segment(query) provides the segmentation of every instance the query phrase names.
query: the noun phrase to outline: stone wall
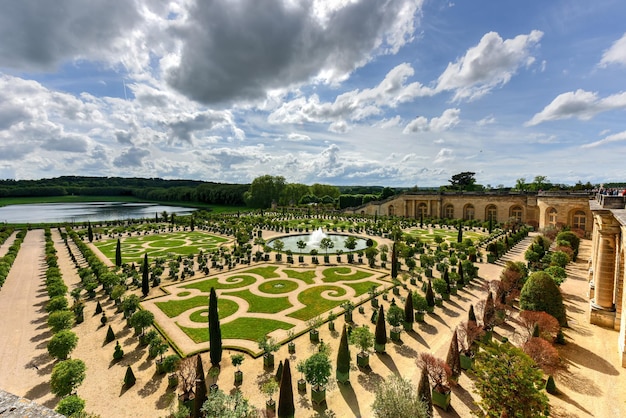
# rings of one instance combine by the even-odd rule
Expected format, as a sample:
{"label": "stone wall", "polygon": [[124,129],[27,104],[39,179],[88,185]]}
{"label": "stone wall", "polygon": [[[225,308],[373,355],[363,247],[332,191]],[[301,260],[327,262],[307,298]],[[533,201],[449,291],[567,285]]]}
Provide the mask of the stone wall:
{"label": "stone wall", "polygon": [[0,389],[0,416],[10,418],[63,418],[64,416],[52,410],[27,399],[20,397],[4,391]]}

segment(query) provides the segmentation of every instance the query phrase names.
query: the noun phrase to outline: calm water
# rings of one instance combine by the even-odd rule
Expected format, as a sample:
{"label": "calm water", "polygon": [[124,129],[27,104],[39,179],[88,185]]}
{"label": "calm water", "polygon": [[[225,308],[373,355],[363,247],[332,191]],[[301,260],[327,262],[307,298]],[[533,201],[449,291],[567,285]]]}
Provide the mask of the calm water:
{"label": "calm water", "polygon": [[82,202],[80,203],[56,203],[13,205],[0,207],[0,222],[13,223],[56,223],[94,221],[120,220],[144,218],[154,218],[157,212],[160,217],[163,210],[169,214],[174,213],[178,215],[184,215],[192,212],[196,209],[147,203],[107,202]]}

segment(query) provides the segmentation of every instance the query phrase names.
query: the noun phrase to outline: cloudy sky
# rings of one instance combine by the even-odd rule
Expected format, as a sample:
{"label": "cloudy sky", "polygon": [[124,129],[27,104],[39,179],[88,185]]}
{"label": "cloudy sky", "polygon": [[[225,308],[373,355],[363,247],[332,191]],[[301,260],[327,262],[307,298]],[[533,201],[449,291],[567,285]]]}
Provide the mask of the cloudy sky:
{"label": "cloudy sky", "polygon": [[68,175],[160,177],[243,183],[263,174],[282,175],[289,182],[347,185],[428,186],[445,184],[453,174],[472,170],[480,184],[513,186],[516,179],[544,175],[555,183],[626,181],[626,2],[620,0],[487,1],[393,0],[0,0],[0,178],[31,179]]}

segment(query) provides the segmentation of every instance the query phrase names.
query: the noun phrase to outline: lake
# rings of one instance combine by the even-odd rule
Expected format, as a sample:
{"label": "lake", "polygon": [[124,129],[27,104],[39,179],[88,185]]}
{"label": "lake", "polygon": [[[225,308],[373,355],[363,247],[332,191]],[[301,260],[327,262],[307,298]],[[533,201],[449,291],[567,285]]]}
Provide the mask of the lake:
{"label": "lake", "polygon": [[149,203],[107,202],[81,202],[79,203],[51,203],[11,205],[0,207],[0,222],[11,223],[70,223],[75,222],[120,220],[146,218],[154,218],[158,212],[160,218],[163,210],[169,214],[184,215],[194,212],[194,208],[171,206]]}

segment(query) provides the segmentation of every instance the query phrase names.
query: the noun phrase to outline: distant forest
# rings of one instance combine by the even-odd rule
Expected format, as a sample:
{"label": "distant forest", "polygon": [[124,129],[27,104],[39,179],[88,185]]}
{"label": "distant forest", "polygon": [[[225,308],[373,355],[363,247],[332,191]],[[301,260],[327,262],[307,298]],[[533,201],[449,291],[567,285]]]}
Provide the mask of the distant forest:
{"label": "distant forest", "polygon": [[[76,195],[81,196],[129,196],[151,201],[166,202],[182,202],[234,206],[267,207],[270,205],[255,205],[245,201],[246,193],[250,191],[251,184],[234,184],[209,182],[194,180],[167,180],[156,178],[89,177],[81,176],[64,176],[56,178],[33,180],[0,180],[0,197],[39,197]],[[400,191],[380,186],[333,186],[316,184],[312,186],[298,185],[305,189],[292,198],[291,202],[300,203],[304,194],[306,203],[320,202],[323,195],[330,193],[336,199],[341,192],[343,198],[350,197],[343,203],[347,205],[362,204],[364,195],[367,201],[389,196]],[[259,179],[278,179],[278,177],[264,176]],[[314,196],[319,195],[319,199]]]}

